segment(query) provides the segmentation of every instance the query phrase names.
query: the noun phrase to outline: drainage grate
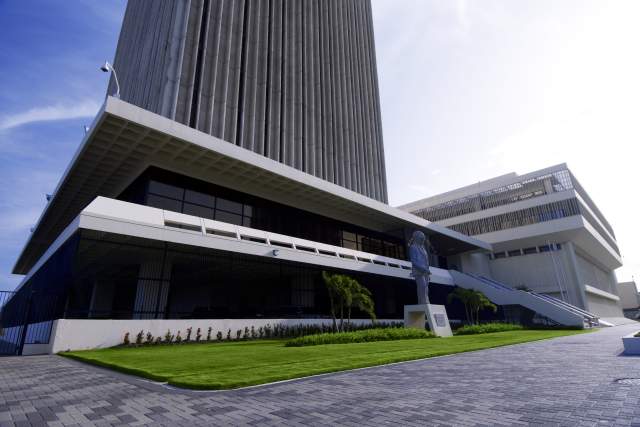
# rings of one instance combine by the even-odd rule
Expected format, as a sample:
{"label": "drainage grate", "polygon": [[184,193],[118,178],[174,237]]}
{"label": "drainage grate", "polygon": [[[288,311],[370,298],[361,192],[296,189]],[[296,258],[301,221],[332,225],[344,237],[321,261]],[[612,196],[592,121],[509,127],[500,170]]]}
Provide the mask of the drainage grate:
{"label": "drainage grate", "polygon": [[631,385],[635,385],[640,386],[640,378],[623,378],[619,379],[616,379],[614,382],[618,384]]}

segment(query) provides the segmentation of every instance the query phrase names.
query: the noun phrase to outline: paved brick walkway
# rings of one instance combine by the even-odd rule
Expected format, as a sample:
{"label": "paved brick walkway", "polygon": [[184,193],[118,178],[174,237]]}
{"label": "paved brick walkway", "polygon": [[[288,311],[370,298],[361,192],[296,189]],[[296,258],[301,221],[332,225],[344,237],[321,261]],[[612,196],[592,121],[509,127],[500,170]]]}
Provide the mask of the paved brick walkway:
{"label": "paved brick walkway", "polygon": [[371,425],[391,424],[420,426],[429,425],[593,425],[640,426],[640,385],[616,384],[615,379],[631,377],[640,378],[640,357],[621,357],[621,337],[639,326],[620,326],[588,334],[433,359],[328,375],[242,390],[218,392],[193,392],[168,389],[164,386],[104,370],[54,356],[0,358],[0,426],[20,425],[139,425],[146,424],[179,425]]}

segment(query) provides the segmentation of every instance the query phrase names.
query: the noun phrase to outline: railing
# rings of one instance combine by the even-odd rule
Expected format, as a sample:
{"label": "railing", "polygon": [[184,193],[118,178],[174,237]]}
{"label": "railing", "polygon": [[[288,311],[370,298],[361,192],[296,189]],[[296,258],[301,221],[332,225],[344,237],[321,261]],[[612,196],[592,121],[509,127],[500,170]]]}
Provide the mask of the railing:
{"label": "railing", "polygon": [[477,276],[473,275],[482,281],[491,285],[496,288],[507,291],[513,291],[513,288],[512,288],[494,280],[486,277],[484,276]]}
{"label": "railing", "polygon": [[271,247],[274,251],[287,250],[324,257],[336,258],[357,263],[373,264],[401,270],[411,270],[411,263],[407,261],[322,243],[236,225],[164,210],[164,227],[171,229],[177,229],[200,234],[214,238],[251,242]]}
{"label": "railing", "polygon": [[[414,211],[413,213],[430,221],[438,221],[517,202],[531,198],[542,196],[550,193],[564,191],[574,188],[569,171],[564,169],[558,171],[542,174],[478,193],[448,201]],[[543,185],[545,180],[549,182],[548,186]]]}
{"label": "railing", "polygon": [[26,287],[17,292],[0,291],[0,355],[21,355],[25,344],[48,344],[50,339],[52,325],[58,313],[61,301],[59,295],[46,292],[35,292]]}
{"label": "railing", "polygon": [[586,317],[590,319],[598,319],[598,316],[597,316],[578,307],[559,299],[552,296],[531,291],[529,293],[542,298],[548,301],[557,305],[565,307],[581,314]]}

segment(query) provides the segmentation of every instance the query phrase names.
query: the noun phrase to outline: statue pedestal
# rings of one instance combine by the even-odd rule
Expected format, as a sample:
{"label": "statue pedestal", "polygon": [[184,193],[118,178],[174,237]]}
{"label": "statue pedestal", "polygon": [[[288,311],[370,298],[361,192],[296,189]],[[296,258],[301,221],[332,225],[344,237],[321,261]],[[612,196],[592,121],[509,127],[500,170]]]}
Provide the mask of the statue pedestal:
{"label": "statue pedestal", "polygon": [[443,337],[453,336],[449,323],[448,317],[446,311],[445,306],[441,305],[425,304],[419,304],[417,305],[404,305],[404,326],[414,328],[425,329],[425,321],[428,322],[431,330],[436,336]]}

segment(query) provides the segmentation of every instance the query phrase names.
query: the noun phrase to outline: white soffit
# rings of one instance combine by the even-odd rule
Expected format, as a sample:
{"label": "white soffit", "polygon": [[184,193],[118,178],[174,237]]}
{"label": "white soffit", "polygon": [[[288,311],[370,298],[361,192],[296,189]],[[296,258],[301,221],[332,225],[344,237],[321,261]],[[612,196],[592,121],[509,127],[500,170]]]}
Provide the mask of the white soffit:
{"label": "white soffit", "polygon": [[398,209],[300,171],[230,143],[112,97],[108,97],[64,174],[13,269],[13,274],[25,274],[75,216],[97,196],[116,197],[149,166],[155,166],[264,198],[379,231],[391,231],[407,227],[421,229],[438,239],[454,253],[478,249],[492,249],[489,244],[453,231]]}

